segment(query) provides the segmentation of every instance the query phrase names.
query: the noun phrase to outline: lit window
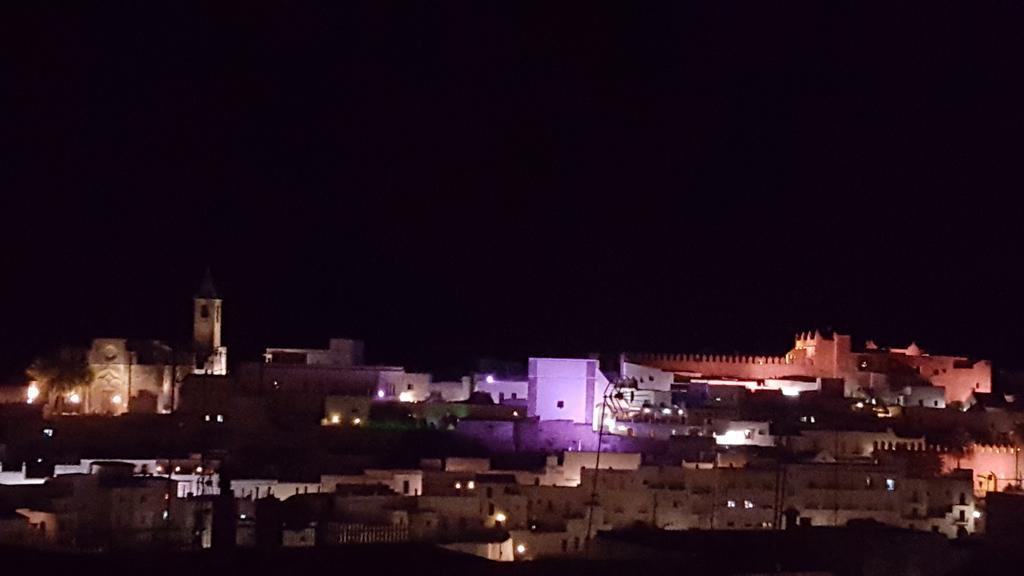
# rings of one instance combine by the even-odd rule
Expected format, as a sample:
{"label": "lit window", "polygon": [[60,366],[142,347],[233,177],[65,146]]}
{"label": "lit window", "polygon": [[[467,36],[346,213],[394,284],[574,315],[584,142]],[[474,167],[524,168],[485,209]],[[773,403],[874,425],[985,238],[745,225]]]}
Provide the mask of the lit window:
{"label": "lit window", "polygon": [[42,431],[44,436],[49,437],[53,437],[55,431],[51,428],[46,428]]}
{"label": "lit window", "polygon": [[754,508],[754,503],[750,500],[744,500],[744,508],[746,509],[750,509]]}
{"label": "lit window", "polygon": [[734,500],[728,500],[727,503],[727,507],[730,508],[735,508],[736,506],[736,501]]}
{"label": "lit window", "polygon": [[222,414],[217,414],[216,418],[217,422],[222,423],[224,422],[224,418]]}
{"label": "lit window", "polygon": [[561,401],[561,400],[557,402],[557,408],[561,409],[564,408],[564,401]]}
{"label": "lit window", "polygon": [[895,480],[891,478],[887,478],[886,481],[886,487],[888,491],[895,491]]}
{"label": "lit window", "polygon": [[475,489],[475,482],[471,480],[467,482],[467,488],[471,490]]}

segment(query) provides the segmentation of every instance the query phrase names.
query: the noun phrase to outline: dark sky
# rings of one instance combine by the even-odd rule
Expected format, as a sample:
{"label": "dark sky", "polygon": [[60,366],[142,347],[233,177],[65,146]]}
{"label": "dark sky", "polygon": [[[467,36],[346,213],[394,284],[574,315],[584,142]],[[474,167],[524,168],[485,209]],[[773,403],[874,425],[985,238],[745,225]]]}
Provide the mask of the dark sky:
{"label": "dark sky", "polygon": [[225,298],[226,338],[234,360],[255,358],[262,346],[320,345],[330,335],[364,337],[372,360],[429,368],[460,366],[475,357],[627,350],[784,352],[797,330],[832,327],[889,343],[993,357],[1004,366],[1024,364],[1020,209],[1024,95],[1022,9],[885,3],[853,10],[828,3],[644,4],[473,2],[268,7],[250,3],[186,8],[145,3],[32,6],[5,18],[5,88],[14,98],[3,110],[2,276],[0,374],[10,378],[39,350],[100,335],[188,339],[191,295],[209,265]]}

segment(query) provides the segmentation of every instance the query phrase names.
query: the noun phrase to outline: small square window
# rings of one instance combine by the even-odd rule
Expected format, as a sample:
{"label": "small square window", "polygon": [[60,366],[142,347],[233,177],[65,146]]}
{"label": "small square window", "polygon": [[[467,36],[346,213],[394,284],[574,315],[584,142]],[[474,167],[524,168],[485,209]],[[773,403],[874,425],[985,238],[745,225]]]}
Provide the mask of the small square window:
{"label": "small square window", "polygon": [[564,408],[564,401],[561,401],[561,400],[557,402],[557,408],[561,409]]}

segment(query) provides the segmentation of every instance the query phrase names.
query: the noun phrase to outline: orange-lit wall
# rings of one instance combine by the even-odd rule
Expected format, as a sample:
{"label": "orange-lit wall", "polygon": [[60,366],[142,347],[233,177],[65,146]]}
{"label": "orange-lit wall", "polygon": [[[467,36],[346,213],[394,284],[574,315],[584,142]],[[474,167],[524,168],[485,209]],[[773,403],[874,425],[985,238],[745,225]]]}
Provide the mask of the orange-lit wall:
{"label": "orange-lit wall", "polygon": [[[987,361],[970,362],[962,357],[906,354],[902,351],[883,352],[870,350],[870,354],[853,353],[850,336],[839,334],[826,338],[816,332],[798,335],[791,350],[784,356],[689,355],[685,354],[638,354],[626,355],[630,362],[674,372],[699,374],[704,376],[727,377],[756,380],[794,376],[822,378],[842,378],[848,382],[847,390],[852,390],[859,386],[870,386],[874,381],[885,382],[885,370],[909,366],[925,381],[945,388],[945,402],[966,401],[973,392],[991,392],[991,363]],[[878,364],[887,368],[868,368],[865,372],[859,365],[862,360],[884,353],[885,361]]]}
{"label": "orange-lit wall", "polygon": [[990,491],[1003,491],[1009,485],[1018,483],[1018,466],[1017,459],[1021,457],[1019,450],[1012,446],[999,446],[975,445],[970,448],[965,455],[959,458],[953,453],[947,452],[941,453],[943,472],[949,472],[957,468],[959,462],[959,468],[973,470],[973,487],[976,495],[981,496]]}

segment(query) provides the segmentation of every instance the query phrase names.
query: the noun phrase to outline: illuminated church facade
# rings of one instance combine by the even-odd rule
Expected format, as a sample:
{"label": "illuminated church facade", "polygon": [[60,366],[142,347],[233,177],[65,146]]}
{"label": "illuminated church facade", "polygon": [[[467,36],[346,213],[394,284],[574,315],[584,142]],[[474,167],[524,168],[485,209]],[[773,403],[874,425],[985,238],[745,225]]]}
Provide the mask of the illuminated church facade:
{"label": "illuminated church facade", "polygon": [[137,341],[120,338],[98,338],[93,340],[86,354],[86,360],[93,376],[92,383],[83,389],[70,391],[57,398],[50,398],[56,412],[115,415],[127,412],[156,413],[170,413],[177,407],[179,385],[189,376],[195,374],[225,375],[227,371],[227,348],[222,344],[223,302],[216,291],[208,272],[193,299],[193,339],[190,347],[176,349],[158,340]]}

